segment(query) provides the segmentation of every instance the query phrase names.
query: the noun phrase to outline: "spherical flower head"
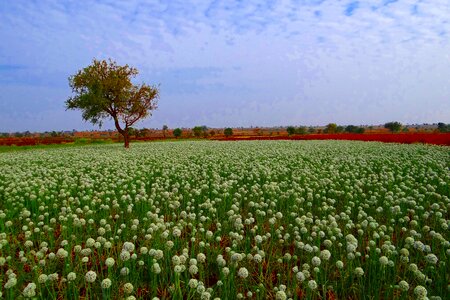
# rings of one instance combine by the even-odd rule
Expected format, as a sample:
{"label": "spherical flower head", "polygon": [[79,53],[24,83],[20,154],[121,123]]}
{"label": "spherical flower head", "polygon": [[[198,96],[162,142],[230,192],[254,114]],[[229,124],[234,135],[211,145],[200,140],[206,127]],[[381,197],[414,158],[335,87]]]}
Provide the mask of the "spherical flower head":
{"label": "spherical flower head", "polygon": [[36,294],[36,290],[35,292],[36,286],[36,284],[32,282],[33,283],[29,283],[24,289],[22,293],[24,297],[29,298],[31,298],[35,296]]}
{"label": "spherical flower head", "polygon": [[296,275],[296,277],[299,282],[303,282],[306,278],[303,272],[297,272]]}
{"label": "spherical flower head", "polygon": [[123,276],[125,276],[129,275],[129,268],[125,267],[124,267],[120,270],[120,274]]}
{"label": "spherical flower head", "polygon": [[195,265],[190,265],[189,269],[189,273],[192,275],[194,275],[198,273],[198,267]]}
{"label": "spherical flower head", "polygon": [[176,265],[174,268],[174,272],[176,273],[180,273],[183,272],[183,267],[180,265]]}
{"label": "spherical flower head", "polygon": [[130,252],[134,251],[135,247],[133,243],[129,242],[125,242],[123,245],[122,250],[129,252]]}
{"label": "spherical flower head", "polygon": [[58,281],[59,275],[58,273],[53,273],[48,275],[48,280],[52,282],[57,281]]}
{"label": "spherical flower head", "polygon": [[48,276],[45,274],[41,274],[38,278],[38,282],[42,284],[46,283],[48,279]]}
{"label": "spherical flower head", "polygon": [[86,282],[91,283],[95,282],[96,278],[97,278],[97,274],[93,271],[91,271],[93,270],[89,271],[85,274],[85,278]]}
{"label": "spherical flower head", "polygon": [[7,289],[14,287],[17,283],[17,279],[14,277],[10,277],[4,286],[6,290]]}
{"label": "spherical flower head", "polygon": [[331,256],[331,252],[329,250],[325,249],[326,250],[322,250],[320,254],[320,258],[322,258],[322,259],[327,261],[328,260],[329,260]]}
{"label": "spherical flower head", "polygon": [[321,261],[319,257],[315,256],[311,259],[311,262],[314,267],[315,266],[319,266],[321,263]]}
{"label": "spherical flower head", "polygon": [[95,240],[92,238],[88,238],[86,242],[86,247],[93,247],[95,243]]}
{"label": "spherical flower head", "polygon": [[106,266],[110,268],[110,267],[114,266],[115,262],[114,258],[110,257],[106,259],[105,262]]}
{"label": "spherical flower head", "polygon": [[380,264],[384,266],[388,265],[389,261],[387,257],[385,256],[381,256],[379,259]]}
{"label": "spherical flower head", "polygon": [[405,281],[403,280],[399,282],[399,286],[400,290],[404,291],[402,292],[407,292],[409,289],[409,284]]}
{"label": "spherical flower head", "polygon": [[206,260],[206,255],[202,253],[199,253],[197,256],[197,261],[201,263],[204,263]]}
{"label": "spherical flower head", "polygon": [[427,291],[426,288],[420,285],[419,285],[414,289],[414,293],[417,297],[417,299],[425,299],[427,295]]}
{"label": "spherical flower head", "polygon": [[287,296],[285,292],[283,291],[278,291],[276,294],[276,299],[279,300],[286,300],[287,298]]}
{"label": "spherical flower head", "polygon": [[161,268],[158,263],[154,263],[152,266],[152,271],[157,274],[161,273]]}
{"label": "spherical flower head", "polygon": [[354,274],[358,277],[362,277],[364,275],[364,271],[361,267],[357,267],[356,269],[355,267]]}
{"label": "spherical flower head", "polygon": [[123,250],[120,255],[120,259],[123,261],[128,261],[131,257],[130,252]]}
{"label": "spherical flower head", "polygon": [[109,278],[105,278],[107,279],[102,280],[101,285],[102,289],[109,289],[111,287],[112,283],[112,282]]}
{"label": "spherical flower head", "polygon": [[71,272],[67,274],[67,280],[70,281],[74,281],[76,278],[76,273],[72,272]]}
{"label": "spherical flower head", "polygon": [[427,262],[427,263],[435,265],[437,264],[438,260],[437,256],[431,253],[431,254],[426,255],[425,259]]}
{"label": "spherical flower head", "polygon": [[149,251],[147,247],[141,247],[140,249],[140,253],[144,255],[148,253],[148,251]]}
{"label": "spherical flower head", "polygon": [[130,283],[125,283],[123,287],[124,292],[127,294],[131,294],[133,292],[134,288],[132,284]]}
{"label": "spherical flower head", "polygon": [[313,290],[317,289],[318,286],[315,280],[312,280],[308,281],[308,287],[312,290]]}
{"label": "spherical flower head", "polygon": [[246,278],[247,278],[249,274],[248,270],[244,267],[241,267],[238,272],[238,276],[245,279]]}
{"label": "spherical flower head", "polygon": [[177,265],[181,264],[181,261],[179,256],[178,255],[174,255],[172,258],[172,263],[173,265]]}
{"label": "spherical flower head", "polygon": [[203,300],[209,300],[211,296],[212,295],[208,292],[206,291],[202,293],[200,299]]}
{"label": "spherical flower head", "polygon": [[63,259],[67,257],[68,256],[68,252],[64,249],[63,248],[59,248],[56,254],[56,255],[59,259]]}
{"label": "spherical flower head", "polygon": [[193,278],[191,279],[190,279],[188,284],[190,288],[194,288],[193,289],[197,288],[198,284],[198,280]]}
{"label": "spherical flower head", "polygon": [[224,275],[225,276],[229,275],[230,271],[228,267],[223,267],[222,270],[222,272]]}

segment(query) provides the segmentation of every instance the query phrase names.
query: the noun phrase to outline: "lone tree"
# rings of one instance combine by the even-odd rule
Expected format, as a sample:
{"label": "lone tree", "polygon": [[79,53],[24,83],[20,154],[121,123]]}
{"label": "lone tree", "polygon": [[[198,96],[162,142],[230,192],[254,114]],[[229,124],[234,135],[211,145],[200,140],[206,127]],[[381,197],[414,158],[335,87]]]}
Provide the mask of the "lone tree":
{"label": "lone tree", "polygon": [[74,95],[66,101],[66,109],[80,109],[84,120],[101,126],[104,119],[108,118],[112,119],[118,132],[123,136],[125,148],[129,148],[130,128],[138,121],[150,115],[152,110],[156,109],[159,96],[159,91],[158,87],[144,84],[138,85],[134,85],[131,81],[138,73],[137,69],[127,65],[123,66],[119,66],[116,62],[110,59],[101,61],[94,59],[91,65],[80,70],[74,75],[69,77],[69,83]]}

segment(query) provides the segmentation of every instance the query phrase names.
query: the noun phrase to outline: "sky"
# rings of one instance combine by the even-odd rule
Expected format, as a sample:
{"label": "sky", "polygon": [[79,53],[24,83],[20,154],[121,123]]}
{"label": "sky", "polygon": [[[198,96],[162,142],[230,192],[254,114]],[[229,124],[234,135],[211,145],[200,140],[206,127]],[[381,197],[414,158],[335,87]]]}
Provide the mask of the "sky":
{"label": "sky", "polygon": [[[104,0],[64,1],[0,0],[0,131],[90,130],[99,128],[83,121],[79,111],[66,111],[64,101],[72,95],[67,78],[97,59],[113,58],[119,64],[127,64],[140,70],[135,83],[160,84],[159,106],[150,117],[136,124],[137,128],[160,128],[166,123],[170,128],[203,125],[211,127],[321,125],[329,123],[363,125],[399,121],[405,124],[444,122],[450,123],[450,0],[286,0],[276,1],[236,0],[210,1],[190,0],[144,1],[134,0],[122,1]],[[112,122],[106,122],[102,129],[113,129]]]}

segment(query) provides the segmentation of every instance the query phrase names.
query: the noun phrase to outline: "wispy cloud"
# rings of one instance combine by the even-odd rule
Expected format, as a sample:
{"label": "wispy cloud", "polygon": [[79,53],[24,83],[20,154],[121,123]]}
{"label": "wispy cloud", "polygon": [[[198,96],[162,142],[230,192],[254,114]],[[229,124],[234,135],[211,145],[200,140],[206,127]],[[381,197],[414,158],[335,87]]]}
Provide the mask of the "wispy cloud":
{"label": "wispy cloud", "polygon": [[[8,97],[0,96],[0,101],[8,104],[9,128],[22,127],[19,115],[25,116],[31,112],[27,105],[14,105],[28,101],[24,90],[40,90],[32,97],[50,99],[32,110],[64,115],[63,101],[70,93],[67,83],[68,76],[89,63],[93,57],[102,58],[112,57],[120,63],[129,63],[142,71],[137,81],[161,83],[162,95],[159,111],[143,125],[156,126],[166,123],[176,126],[193,126],[199,121],[212,126],[291,123],[362,122],[382,122],[388,119],[399,119],[404,122],[434,121],[440,118],[450,122],[449,96],[450,54],[450,3],[446,0],[413,0],[403,1],[387,0],[347,1],[322,0],[246,1],[202,1],[198,0],[148,1],[135,0],[123,1],[61,1],[43,0],[39,1],[6,1],[0,8],[0,39],[5,42],[0,45],[0,89],[8,88]],[[61,127],[77,128],[77,123],[60,123]],[[391,106],[393,100],[405,106]],[[432,106],[426,106],[427,101],[434,101]],[[11,120],[11,108],[16,112]]]}

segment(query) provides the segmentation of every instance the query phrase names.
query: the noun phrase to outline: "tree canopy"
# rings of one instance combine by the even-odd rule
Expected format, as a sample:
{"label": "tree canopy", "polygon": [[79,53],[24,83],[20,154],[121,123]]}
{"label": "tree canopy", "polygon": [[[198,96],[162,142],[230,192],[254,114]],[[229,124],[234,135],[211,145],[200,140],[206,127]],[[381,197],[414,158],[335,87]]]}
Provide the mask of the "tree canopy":
{"label": "tree canopy", "polygon": [[74,95],[66,101],[66,109],[78,109],[82,111],[82,118],[94,124],[102,125],[104,119],[112,119],[117,130],[124,138],[124,144],[127,149],[129,146],[129,129],[137,122],[142,119],[151,115],[151,111],[157,108],[157,101],[159,97],[159,88],[155,86],[151,86],[144,83],[138,85],[134,85],[131,80],[138,74],[138,70],[127,65],[121,66],[112,60],[98,60],[94,59],[91,65],[80,70],[74,75],[69,77],[69,84]]}

